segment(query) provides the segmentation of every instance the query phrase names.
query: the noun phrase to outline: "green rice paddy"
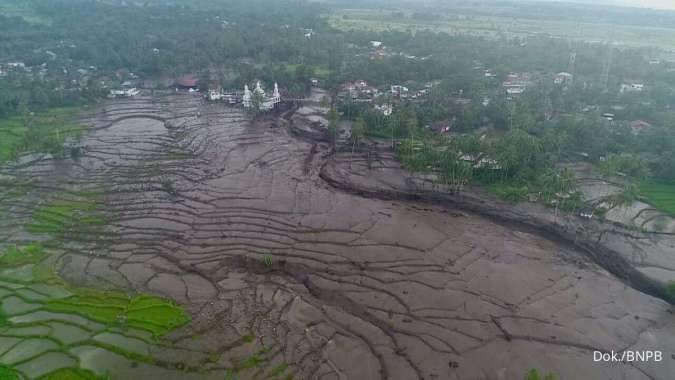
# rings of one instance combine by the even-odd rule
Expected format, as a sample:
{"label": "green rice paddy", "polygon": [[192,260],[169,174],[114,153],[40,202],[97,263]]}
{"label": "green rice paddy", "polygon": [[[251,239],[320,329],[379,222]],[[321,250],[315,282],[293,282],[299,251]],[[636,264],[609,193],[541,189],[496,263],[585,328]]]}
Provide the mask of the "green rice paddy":
{"label": "green rice paddy", "polygon": [[160,337],[172,330],[189,322],[190,318],[181,308],[171,301],[164,299],[147,295],[138,295],[131,297],[119,292],[108,292],[87,289],[79,290],[77,294],[67,298],[49,301],[46,306],[46,310],[56,312],[76,314],[89,319],[112,326],[119,325],[131,327],[149,331],[156,337]]}
{"label": "green rice paddy", "polygon": [[33,221],[25,227],[30,233],[45,233],[57,235],[61,235],[71,232],[82,232],[82,228],[90,231],[94,228],[101,227],[106,224],[106,220],[100,210],[100,198],[95,195],[87,194],[87,197],[77,197],[67,200],[57,200],[39,206],[33,213]]}
{"label": "green rice paddy", "polygon": [[645,199],[649,203],[659,210],[675,216],[675,184],[667,184],[650,182],[648,183],[644,183],[639,186],[640,193]]}
{"label": "green rice paddy", "polygon": [[0,267],[14,267],[32,263],[37,263],[45,256],[44,248],[39,244],[29,244],[24,247],[9,247],[4,253],[0,253]]}
{"label": "green rice paddy", "polygon": [[14,116],[0,119],[0,162],[16,159],[19,154],[27,152],[40,152],[44,151],[55,153],[61,150],[66,139],[79,136],[84,128],[71,122],[78,108],[68,107],[70,108],[55,108],[42,112],[37,113],[31,117]]}

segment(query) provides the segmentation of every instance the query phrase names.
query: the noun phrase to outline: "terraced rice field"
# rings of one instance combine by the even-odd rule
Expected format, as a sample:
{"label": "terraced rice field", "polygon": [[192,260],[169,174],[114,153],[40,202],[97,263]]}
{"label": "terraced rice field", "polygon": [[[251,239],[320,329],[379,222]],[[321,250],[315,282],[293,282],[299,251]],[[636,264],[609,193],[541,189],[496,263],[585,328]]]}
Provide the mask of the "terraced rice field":
{"label": "terraced rice field", "polygon": [[648,183],[640,185],[640,191],[643,196],[646,197],[647,201],[659,210],[675,215],[675,184]]}
{"label": "terraced rice field", "polygon": [[91,126],[80,142],[84,151],[79,159],[56,159],[42,155],[28,155],[0,167],[0,352],[0,375],[22,378],[203,379],[467,379],[520,378],[533,367],[566,378],[667,379],[675,370],[675,361],[667,356],[663,363],[593,364],[592,351],[625,348],[675,350],[675,326],[670,305],[626,286],[572,248],[512,226],[500,225],[478,216],[411,202],[370,199],[336,190],[318,176],[331,147],[297,137],[275,120],[249,121],[238,109],[203,102],[199,97],[177,95],[109,102],[84,116],[81,123]]}

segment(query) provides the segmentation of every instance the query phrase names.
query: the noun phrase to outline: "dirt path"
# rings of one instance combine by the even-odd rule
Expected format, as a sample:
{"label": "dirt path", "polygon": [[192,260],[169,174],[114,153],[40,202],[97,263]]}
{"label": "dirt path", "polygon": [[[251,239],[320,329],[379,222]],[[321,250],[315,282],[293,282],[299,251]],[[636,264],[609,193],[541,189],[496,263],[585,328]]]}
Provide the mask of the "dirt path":
{"label": "dirt path", "polygon": [[[43,188],[105,188],[105,210],[110,221],[101,235],[86,236],[64,249],[57,262],[62,276],[78,284],[127,288],[173,298],[188,309],[194,321],[168,336],[171,345],[153,351],[158,368],[192,368],[222,378],[222,369],[239,368],[238,379],[276,377],[302,379],[520,379],[530,367],[552,372],[562,379],[668,379],[675,371],[675,322],[670,305],[626,286],[578,252],[537,235],[500,225],[475,215],[415,203],[368,199],[336,190],[320,178],[318,169],[328,147],[292,136],[286,128],[270,128],[269,123],[250,124],[238,110],[219,105],[208,105],[189,95],[108,103],[85,121],[95,126],[83,141],[86,151],[79,161],[64,166],[56,177],[50,160],[11,170],[13,175],[44,177]],[[609,364],[593,363],[593,350],[609,351],[631,348],[664,350],[664,360],[659,363]],[[102,360],[95,370],[117,369]],[[181,378],[189,376],[173,371],[169,377]],[[129,366],[124,373],[146,370]]]}

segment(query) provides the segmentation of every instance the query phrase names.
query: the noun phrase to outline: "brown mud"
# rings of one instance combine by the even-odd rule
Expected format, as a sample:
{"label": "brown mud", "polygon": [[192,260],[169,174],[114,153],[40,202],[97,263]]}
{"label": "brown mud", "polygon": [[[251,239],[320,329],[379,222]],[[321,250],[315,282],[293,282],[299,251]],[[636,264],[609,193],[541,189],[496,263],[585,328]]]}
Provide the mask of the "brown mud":
{"label": "brown mud", "polygon": [[[109,222],[104,233],[75,240],[56,256],[60,275],[81,285],[130,289],[173,298],[191,313],[192,323],[168,335],[169,345],[152,353],[160,367],[199,369],[203,377],[220,375],[225,368],[238,368],[237,379],[285,378],[292,373],[295,379],[520,379],[530,367],[554,373],[561,379],[669,379],[675,371],[675,320],[669,303],[633,288],[589,258],[587,253],[540,231],[487,218],[455,202],[439,204],[399,196],[383,197],[384,189],[406,188],[404,178],[377,174],[394,162],[382,159],[380,168],[343,152],[331,157],[331,147],[319,137],[320,119],[295,115],[296,108],[251,122],[238,110],[185,95],[108,102],[82,121],[94,127],[83,139],[84,153],[78,161],[58,162],[48,158],[2,170],[15,176],[39,178],[46,195],[61,189],[106,189],[105,208]],[[625,350],[663,350],[662,363],[593,363],[593,351]],[[26,234],[14,227],[3,225],[3,234]],[[28,217],[17,208],[15,218]]]}

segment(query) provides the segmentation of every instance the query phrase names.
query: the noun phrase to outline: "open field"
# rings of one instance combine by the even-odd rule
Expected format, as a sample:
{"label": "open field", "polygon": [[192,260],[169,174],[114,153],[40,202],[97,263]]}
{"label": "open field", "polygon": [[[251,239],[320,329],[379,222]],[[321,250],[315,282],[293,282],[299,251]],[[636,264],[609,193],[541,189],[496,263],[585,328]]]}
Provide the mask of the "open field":
{"label": "open field", "polygon": [[614,42],[620,45],[635,47],[656,47],[671,51],[675,49],[675,29],[643,27],[623,25],[546,20],[520,19],[501,17],[466,16],[458,15],[442,17],[437,20],[417,20],[404,12],[397,12],[390,10],[356,9],[344,9],[334,13],[329,18],[331,25],[341,30],[358,29],[379,31],[390,30],[409,30],[413,31],[430,30],[449,33],[453,35],[466,34],[494,38],[501,36],[513,37],[517,36],[521,37],[536,34],[545,34],[557,37],[589,42]]}

